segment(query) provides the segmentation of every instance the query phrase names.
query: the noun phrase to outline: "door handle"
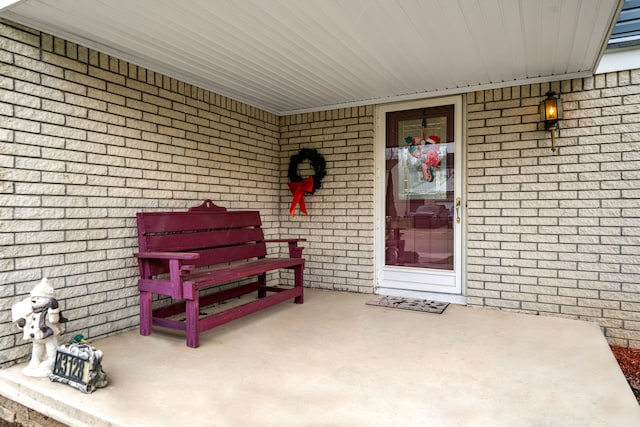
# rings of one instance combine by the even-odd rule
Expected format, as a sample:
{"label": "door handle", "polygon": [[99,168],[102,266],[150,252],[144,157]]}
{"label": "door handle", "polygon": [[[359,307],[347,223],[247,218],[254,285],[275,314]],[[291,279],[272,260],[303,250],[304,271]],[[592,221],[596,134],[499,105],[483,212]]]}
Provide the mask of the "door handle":
{"label": "door handle", "polygon": [[461,221],[460,216],[461,198],[459,197],[457,198],[456,199],[455,205],[456,213],[456,223],[458,223],[458,225]]}

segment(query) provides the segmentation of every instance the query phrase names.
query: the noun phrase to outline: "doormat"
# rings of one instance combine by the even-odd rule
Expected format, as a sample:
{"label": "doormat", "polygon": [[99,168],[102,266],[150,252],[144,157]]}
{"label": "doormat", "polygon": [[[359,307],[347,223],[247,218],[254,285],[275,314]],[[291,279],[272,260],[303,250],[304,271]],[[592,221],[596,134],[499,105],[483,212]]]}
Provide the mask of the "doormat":
{"label": "doormat", "polygon": [[390,308],[394,308],[425,312],[437,314],[442,314],[449,304],[449,303],[438,302],[434,301],[408,298],[387,296],[379,296],[369,301],[365,304]]}

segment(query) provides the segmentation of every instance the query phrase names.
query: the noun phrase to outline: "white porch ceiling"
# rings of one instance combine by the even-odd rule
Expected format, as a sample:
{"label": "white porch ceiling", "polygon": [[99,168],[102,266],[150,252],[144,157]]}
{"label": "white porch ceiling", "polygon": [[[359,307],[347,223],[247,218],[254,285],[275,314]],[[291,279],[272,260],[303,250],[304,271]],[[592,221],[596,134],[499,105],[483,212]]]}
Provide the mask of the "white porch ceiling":
{"label": "white porch ceiling", "polygon": [[590,76],[598,64],[621,6],[622,0],[181,0],[0,0],[0,16],[100,51],[262,109],[282,115],[292,113],[427,97],[533,82]]}

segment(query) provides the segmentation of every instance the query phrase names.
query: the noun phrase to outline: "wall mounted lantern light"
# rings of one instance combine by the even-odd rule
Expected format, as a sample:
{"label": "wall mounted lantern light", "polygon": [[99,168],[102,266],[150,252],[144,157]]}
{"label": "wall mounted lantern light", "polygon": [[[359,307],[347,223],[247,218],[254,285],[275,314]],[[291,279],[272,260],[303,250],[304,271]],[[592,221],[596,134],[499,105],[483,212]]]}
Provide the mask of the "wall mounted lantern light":
{"label": "wall mounted lantern light", "polygon": [[558,122],[561,117],[562,111],[562,102],[554,91],[549,91],[545,94],[546,98],[543,100],[540,107],[541,118],[544,123],[545,130],[550,131],[551,137],[551,146],[552,152],[555,152],[555,136],[554,132],[558,129]]}

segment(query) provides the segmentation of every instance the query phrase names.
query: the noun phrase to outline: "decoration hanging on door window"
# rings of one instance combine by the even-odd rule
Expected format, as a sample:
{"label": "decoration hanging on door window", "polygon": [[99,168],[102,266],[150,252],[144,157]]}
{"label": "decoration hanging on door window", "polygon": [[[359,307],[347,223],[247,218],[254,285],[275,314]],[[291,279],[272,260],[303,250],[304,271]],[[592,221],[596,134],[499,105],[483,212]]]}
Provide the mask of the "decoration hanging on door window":
{"label": "decoration hanging on door window", "polygon": [[432,182],[434,178],[434,168],[439,167],[441,163],[440,155],[437,146],[440,142],[438,136],[432,135],[426,138],[419,136],[406,136],[405,141],[408,145],[408,150],[412,157],[417,159],[417,165],[423,179],[428,182]]}
{"label": "decoration hanging on door window", "polygon": [[447,160],[449,143],[447,135],[447,116],[432,116],[430,126],[427,125],[427,109],[424,109],[421,126],[417,124],[415,118],[397,122],[398,136],[402,135],[398,140],[398,192],[400,200],[446,200],[450,179],[449,170],[451,166]]}
{"label": "decoration hanging on door window", "polygon": [[[323,156],[314,149],[302,148],[297,155],[291,156],[288,170],[289,188],[293,195],[293,199],[289,211],[292,218],[295,214],[295,208],[299,203],[300,212],[307,214],[304,198],[304,193],[314,194],[316,190],[320,188],[322,183],[322,179],[326,176],[326,162]],[[309,161],[314,171],[314,175],[308,177],[303,179],[298,172],[298,166],[306,160]]]}

